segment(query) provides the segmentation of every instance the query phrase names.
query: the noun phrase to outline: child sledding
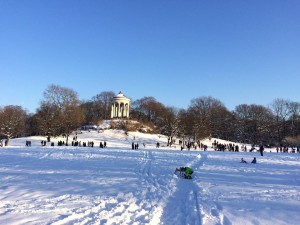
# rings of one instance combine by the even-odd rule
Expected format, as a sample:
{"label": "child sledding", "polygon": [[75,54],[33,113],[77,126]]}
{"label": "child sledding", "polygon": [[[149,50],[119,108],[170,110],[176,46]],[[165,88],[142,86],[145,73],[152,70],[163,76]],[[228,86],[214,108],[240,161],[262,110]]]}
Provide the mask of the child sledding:
{"label": "child sledding", "polygon": [[[254,158],[251,162],[252,164],[256,164],[257,163],[256,158],[255,156]],[[246,163],[246,164],[249,162],[245,161],[242,157],[240,163]]]}
{"label": "child sledding", "polygon": [[176,168],[174,173],[176,174],[178,171],[181,178],[182,177],[185,179],[192,179],[193,170],[189,167],[179,167],[181,168]]}

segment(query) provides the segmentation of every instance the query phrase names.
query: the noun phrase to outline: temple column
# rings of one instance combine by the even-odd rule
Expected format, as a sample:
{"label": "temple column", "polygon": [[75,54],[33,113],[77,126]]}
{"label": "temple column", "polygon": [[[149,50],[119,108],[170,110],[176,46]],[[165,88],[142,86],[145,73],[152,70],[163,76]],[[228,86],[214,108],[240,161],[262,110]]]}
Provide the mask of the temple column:
{"label": "temple column", "polygon": [[114,104],[112,104],[111,111],[111,118],[114,118]]}
{"label": "temple column", "polygon": [[126,114],[127,118],[129,118],[129,113],[130,107],[128,103],[127,106],[127,116]]}

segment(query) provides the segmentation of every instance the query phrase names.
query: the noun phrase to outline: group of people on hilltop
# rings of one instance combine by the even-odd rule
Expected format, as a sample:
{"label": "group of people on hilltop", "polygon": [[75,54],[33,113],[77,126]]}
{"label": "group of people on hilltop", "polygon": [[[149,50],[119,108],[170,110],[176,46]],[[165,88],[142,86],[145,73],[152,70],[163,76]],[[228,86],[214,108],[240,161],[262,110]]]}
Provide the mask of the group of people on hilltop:
{"label": "group of people on hilltop", "polygon": [[[139,144],[137,141],[136,144],[133,140],[132,145],[132,150],[136,150],[139,149]],[[142,143],[143,147],[146,148],[146,144],[144,143]]]}
{"label": "group of people on hilltop", "polygon": [[31,141],[26,141],[26,147],[30,147],[31,145]]}
{"label": "group of people on hilltop", "polygon": [[[214,140],[214,141],[212,144],[212,148],[216,151],[228,151],[239,152],[240,150],[245,151],[247,151],[247,149],[246,145],[242,145],[241,150],[239,146],[239,145],[234,144],[230,143],[229,144],[219,143],[218,141]],[[181,146],[181,150],[187,148],[187,150],[190,150],[192,148],[196,150],[197,150],[198,147],[202,150],[206,151],[208,148],[208,146],[202,143],[200,143],[200,141],[195,142],[191,141],[187,141],[185,142],[179,141],[179,143]]]}
{"label": "group of people on hilltop", "polygon": [[[72,141],[71,145],[77,147],[77,146],[80,147],[94,147],[94,141],[83,142],[79,141]],[[57,146],[68,146],[68,144],[64,141],[59,140],[57,143]],[[104,142],[100,142],[99,145],[100,148],[105,148],[107,147],[107,143],[105,140]],[[30,147],[31,145],[31,141],[26,141],[25,145],[27,146],[25,147]],[[46,146],[46,141],[42,140],[41,142],[41,146]],[[51,142],[50,146],[55,146],[54,143],[55,142]]]}
{"label": "group of people on hilltop", "polygon": [[[226,151],[226,150],[235,152],[239,152],[240,150],[239,145],[236,145],[231,143],[227,144],[219,143],[218,141],[214,140],[213,144],[212,142],[212,147],[213,147],[215,151]],[[241,150],[245,151],[244,145],[243,148]]]}
{"label": "group of people on hilltop", "polygon": [[297,146],[288,147],[290,146],[281,146],[276,148],[277,153],[280,152],[286,153],[290,152],[295,153],[300,153],[300,146],[295,147]]}
{"label": "group of people on hilltop", "polygon": [[139,144],[137,143],[132,142],[132,150],[135,150],[139,149]]}

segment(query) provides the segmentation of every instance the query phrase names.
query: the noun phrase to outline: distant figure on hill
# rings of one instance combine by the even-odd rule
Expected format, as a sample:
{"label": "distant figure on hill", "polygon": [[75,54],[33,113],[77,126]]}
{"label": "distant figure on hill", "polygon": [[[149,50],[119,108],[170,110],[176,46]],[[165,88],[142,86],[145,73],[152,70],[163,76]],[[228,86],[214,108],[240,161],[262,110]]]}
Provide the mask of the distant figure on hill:
{"label": "distant figure on hill", "polygon": [[255,156],[251,163],[256,164],[257,163],[256,158]]}
{"label": "distant figure on hill", "polygon": [[241,157],[241,162],[239,163],[247,163],[247,161],[246,161],[242,158]]}
{"label": "distant figure on hill", "polygon": [[264,148],[262,144],[259,149],[261,156],[263,156],[263,154]]}

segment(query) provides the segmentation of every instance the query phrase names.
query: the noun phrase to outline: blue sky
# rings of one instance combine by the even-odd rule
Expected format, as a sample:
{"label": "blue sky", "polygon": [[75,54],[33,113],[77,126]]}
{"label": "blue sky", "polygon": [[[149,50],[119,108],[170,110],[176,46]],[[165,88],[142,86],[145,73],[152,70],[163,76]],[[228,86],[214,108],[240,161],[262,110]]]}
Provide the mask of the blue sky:
{"label": "blue sky", "polygon": [[0,106],[12,104],[22,106],[32,112],[38,107],[44,92],[51,83],[76,90],[80,100],[87,100],[104,91],[121,91],[133,100],[148,96],[152,96],[165,105],[187,109],[192,99],[204,96],[211,96],[223,102],[228,109],[232,110],[239,104],[260,104],[266,106],[278,97],[300,102],[300,0],[294,0],[180,0],[167,1],[125,0],[90,0],[86,1],[72,0],[0,0]]}

